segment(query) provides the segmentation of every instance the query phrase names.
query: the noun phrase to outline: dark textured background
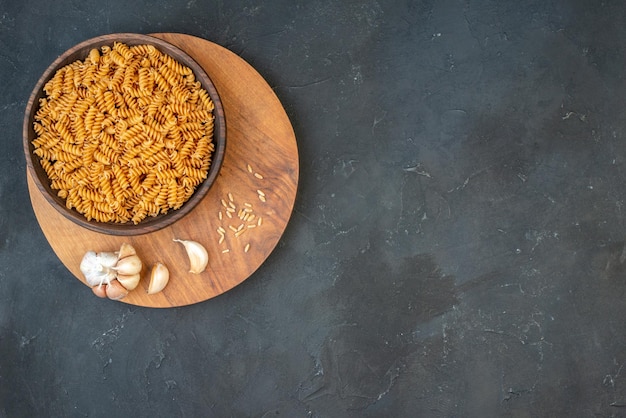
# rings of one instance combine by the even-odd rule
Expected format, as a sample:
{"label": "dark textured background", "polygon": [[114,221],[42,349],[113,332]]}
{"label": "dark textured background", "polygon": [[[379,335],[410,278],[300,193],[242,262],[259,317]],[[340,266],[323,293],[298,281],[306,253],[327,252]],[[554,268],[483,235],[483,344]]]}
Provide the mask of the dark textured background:
{"label": "dark textured background", "polygon": [[[345,417],[626,416],[626,275],[625,212],[626,130],[625,79],[626,3],[616,0],[264,1],[170,1],[64,0],[47,2],[0,0],[0,123],[2,143],[0,185],[0,417],[223,416]],[[292,122],[300,150],[301,172],[295,211],[280,244],[264,265],[241,286],[212,300],[185,308],[154,310],[96,299],[58,260],[41,233],[29,203],[20,130],[27,98],[41,73],[62,52],[87,38],[113,32],[181,32],[208,39],[240,55],[262,74],[280,98]]]}

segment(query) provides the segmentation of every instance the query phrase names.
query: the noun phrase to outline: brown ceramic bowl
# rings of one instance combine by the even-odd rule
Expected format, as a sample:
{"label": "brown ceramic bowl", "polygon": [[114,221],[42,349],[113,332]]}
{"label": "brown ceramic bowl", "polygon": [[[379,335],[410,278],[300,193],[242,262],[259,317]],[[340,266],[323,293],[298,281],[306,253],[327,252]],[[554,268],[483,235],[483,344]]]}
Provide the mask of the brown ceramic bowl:
{"label": "brown ceramic bowl", "polygon": [[[159,230],[172,224],[186,215],[202,200],[216,179],[224,158],[226,139],[225,119],[220,98],[214,85],[201,66],[182,50],[171,44],[157,38],[146,35],[127,33],[118,33],[96,37],[78,44],[61,55],[47,68],[36,85],[29,99],[26,109],[23,127],[23,145],[28,170],[37,186],[48,202],[68,219],[90,230],[111,235],[139,235]],[[33,127],[34,118],[39,106],[39,99],[46,96],[42,88],[54,75],[58,69],[78,60],[85,61],[91,49],[107,45],[112,46],[114,42],[122,42],[129,46],[151,44],[161,52],[169,55],[193,70],[195,77],[209,94],[214,104],[214,133],[213,142],[215,146],[207,178],[197,187],[193,195],[178,209],[153,217],[149,216],[137,224],[131,222],[123,223],[88,221],[86,217],[74,209],[68,209],[65,204],[65,200],[57,196],[57,191],[51,189],[49,180],[39,161],[39,157],[33,153],[34,149],[32,142],[36,137]]]}

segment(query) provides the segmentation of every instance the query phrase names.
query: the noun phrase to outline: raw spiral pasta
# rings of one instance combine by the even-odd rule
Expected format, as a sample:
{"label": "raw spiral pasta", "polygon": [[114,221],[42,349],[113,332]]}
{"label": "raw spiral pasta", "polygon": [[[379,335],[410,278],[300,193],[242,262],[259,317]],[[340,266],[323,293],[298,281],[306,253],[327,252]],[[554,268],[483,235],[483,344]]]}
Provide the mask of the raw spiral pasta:
{"label": "raw spiral pasta", "polygon": [[214,105],[208,93],[194,77],[192,70],[151,45],[128,45],[116,41],[111,47],[107,45],[91,50],[84,61],[76,61],[59,69],[44,86],[45,97],[40,100],[33,127],[36,136],[33,141],[34,151],[58,196],[64,199],[67,208],[74,208],[89,220],[119,223],[132,222],[136,224],[149,216],[154,216],[178,209],[190,198],[199,184],[207,177],[214,148],[213,137]]}

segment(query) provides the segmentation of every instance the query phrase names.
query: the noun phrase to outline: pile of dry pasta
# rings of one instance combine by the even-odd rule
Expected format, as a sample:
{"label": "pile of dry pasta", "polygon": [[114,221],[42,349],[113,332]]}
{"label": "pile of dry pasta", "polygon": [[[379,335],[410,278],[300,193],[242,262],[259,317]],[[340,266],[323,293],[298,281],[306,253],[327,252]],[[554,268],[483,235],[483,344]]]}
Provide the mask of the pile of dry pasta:
{"label": "pile of dry pasta", "polygon": [[180,208],[191,196],[199,184],[206,178],[214,149],[213,138],[213,103],[208,93],[195,78],[191,69],[150,45],[129,45],[118,43],[91,50],[85,61],[77,61],[60,68],[44,87],[45,97],[40,100],[34,123],[34,150],[54,189],[70,209],[74,208],[89,220],[120,223],[132,222],[136,224],[146,218]]}

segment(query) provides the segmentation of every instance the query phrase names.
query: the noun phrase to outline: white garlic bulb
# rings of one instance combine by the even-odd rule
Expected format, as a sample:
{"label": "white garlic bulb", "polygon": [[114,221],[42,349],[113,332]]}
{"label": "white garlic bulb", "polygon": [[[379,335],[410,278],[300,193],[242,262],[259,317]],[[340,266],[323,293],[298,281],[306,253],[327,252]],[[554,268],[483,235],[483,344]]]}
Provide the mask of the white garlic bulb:
{"label": "white garlic bulb", "polygon": [[93,251],[88,251],[83,258],[80,265],[80,269],[83,274],[84,275],[88,285],[92,286],[107,284],[116,278],[116,272],[114,268],[119,257],[114,253],[104,252],[97,253]]}
{"label": "white garlic bulb", "polygon": [[137,256],[134,248],[129,244],[123,243],[118,253],[110,252],[103,252],[87,251],[81,260],[80,269],[85,277],[87,283],[92,289],[97,296],[102,297],[106,296],[111,299],[118,300],[124,297],[139,284],[142,265],[141,259]]}

